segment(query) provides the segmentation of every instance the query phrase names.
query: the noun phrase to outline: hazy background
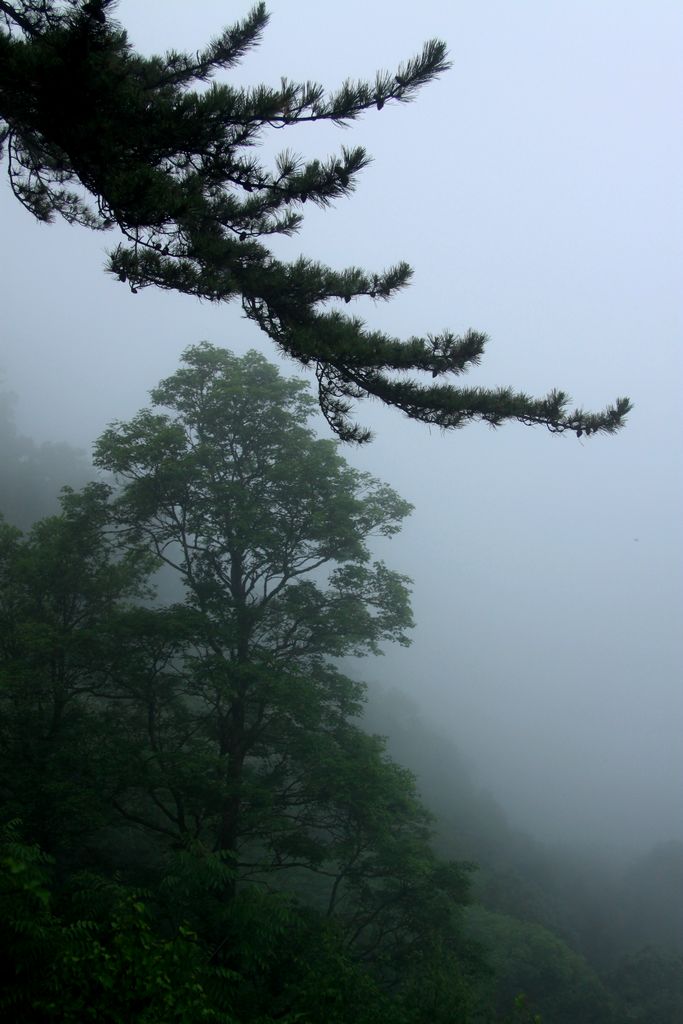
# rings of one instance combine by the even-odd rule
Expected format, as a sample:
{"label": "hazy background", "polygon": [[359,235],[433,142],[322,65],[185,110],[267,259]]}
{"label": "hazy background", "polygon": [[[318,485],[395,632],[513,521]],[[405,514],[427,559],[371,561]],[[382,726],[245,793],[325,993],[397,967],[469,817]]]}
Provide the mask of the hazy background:
{"label": "hazy background", "polygon": [[[492,338],[485,361],[465,382],[514,386],[538,394],[562,386],[585,408],[598,408],[625,393],[636,403],[626,429],[615,438],[556,437],[539,428],[474,426],[445,436],[373,404],[358,407],[359,418],[377,432],[372,446],[345,450],[349,461],[384,478],[417,506],[402,535],[380,553],[414,578],[415,646],[362,666],[364,676],[414,695],[426,719],[455,739],[482,785],[500,800],[513,821],[545,840],[636,847],[683,835],[683,664],[681,330],[682,231],[680,114],[683,7],[677,0],[445,3],[429,0],[402,8],[388,0],[323,4],[309,0],[269,0],[273,19],[262,44],[232,77],[240,83],[313,78],[333,87],[346,77],[367,77],[410,56],[432,35],[447,39],[455,67],[408,107],[386,107],[345,131],[320,124],[274,133],[271,145],[323,156],[344,144],[365,144],[375,158],[353,198],[326,212],[309,211],[302,235],[277,245],[285,257],[303,252],[340,268],[354,263],[375,270],[405,257],[416,269],[413,286],[389,305],[356,304],[369,323],[404,336],[445,328],[485,330]],[[0,187],[2,306],[0,368],[6,386],[18,392],[17,422],[24,434],[88,447],[109,421],[135,413],[159,378],[175,371],[182,348],[203,338],[242,352],[254,346],[274,360],[274,346],[240,317],[239,306],[215,307],[171,294],[130,291],[102,273],[105,249],[114,239],[58,224],[38,226],[15,201],[4,178]],[[140,50],[196,49],[248,6],[207,0],[122,0],[117,13]]]}

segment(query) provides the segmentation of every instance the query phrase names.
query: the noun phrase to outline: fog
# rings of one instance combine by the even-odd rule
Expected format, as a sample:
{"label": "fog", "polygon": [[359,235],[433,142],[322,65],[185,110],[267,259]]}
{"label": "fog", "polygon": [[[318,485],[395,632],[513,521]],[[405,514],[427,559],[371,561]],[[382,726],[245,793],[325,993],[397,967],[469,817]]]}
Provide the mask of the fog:
{"label": "fog", "polygon": [[[337,10],[310,0],[271,0],[272,21],[261,45],[233,75],[241,83],[311,78],[332,87],[408,58],[432,35],[447,39],[454,68],[407,107],[389,107],[344,130],[318,124],[272,135],[267,145],[323,156],[348,143],[365,145],[374,158],[355,195],[328,211],[308,211],[301,235],[278,242],[278,252],[378,270],[406,258],[415,270],[413,285],[388,305],[356,304],[368,323],[401,335],[474,328],[491,335],[486,357],[467,384],[510,385],[536,395],[561,386],[583,407],[598,410],[621,394],[636,403],[625,429],[614,437],[553,436],[541,428],[472,426],[442,435],[375,404],[360,404],[357,417],[376,432],[372,444],[344,451],[350,462],[383,478],[416,507],[401,536],[376,551],[414,580],[415,643],[357,667],[365,679],[412,695],[426,723],[455,742],[480,786],[492,794],[515,824],[543,840],[638,850],[683,835],[682,542],[680,291],[682,232],[679,51],[683,10],[677,1],[557,3],[397,4],[351,0]],[[175,370],[183,348],[204,338],[242,353],[253,347],[277,361],[274,346],[240,315],[239,306],[217,307],[149,289],[135,296],[101,271],[109,238],[59,223],[38,226],[13,198],[4,177],[0,191],[3,232],[0,250],[3,309],[0,366],[5,386],[18,393],[17,425],[25,435],[88,447],[111,420],[133,415],[157,381]],[[142,52],[198,48],[242,8],[208,0],[192,5],[176,0],[122,1],[117,14]]]}

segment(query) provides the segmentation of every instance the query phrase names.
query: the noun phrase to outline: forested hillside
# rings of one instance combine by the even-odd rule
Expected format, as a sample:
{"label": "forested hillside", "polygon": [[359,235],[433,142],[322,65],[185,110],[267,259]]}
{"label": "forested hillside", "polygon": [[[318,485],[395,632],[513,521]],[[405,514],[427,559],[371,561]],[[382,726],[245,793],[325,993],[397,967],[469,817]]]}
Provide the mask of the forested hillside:
{"label": "forested hillside", "polygon": [[681,1012],[680,847],[656,848],[618,878],[610,866],[551,851],[513,829],[495,803],[477,790],[451,741],[432,735],[406,698],[372,692],[339,668],[346,655],[377,654],[382,643],[410,641],[409,581],[372,557],[373,535],[395,536],[410,507],[386,485],[349,467],[333,442],[318,439],[307,424],[314,404],[301,382],[286,379],[254,352],[241,359],[204,344],[187,350],[182,367],[153,392],[153,407],[105,432],[95,447],[98,472],[116,475],[61,494],[61,513],[45,518],[54,500],[36,462],[21,457],[41,450],[25,438],[3,467],[2,494],[35,471],[34,507],[22,506],[23,534],[6,518],[1,547],[0,745],[2,810],[3,1019],[19,1020],[400,1022],[541,1020],[673,1024]]}
{"label": "forested hillside", "polygon": [[[662,842],[644,835],[642,851],[637,857],[618,857],[616,849],[597,851],[578,836],[574,847],[547,846],[516,828],[501,806],[480,787],[458,752],[456,741],[441,735],[423,721],[418,704],[401,693],[381,689],[371,693],[365,719],[368,726],[389,735],[388,751],[416,774],[420,794],[436,816],[434,847],[443,856],[469,859],[477,864],[472,887],[473,906],[466,912],[470,932],[489,950],[497,979],[493,987],[501,1007],[515,990],[525,992],[546,1021],[677,1021],[683,1009],[683,845],[677,841]],[[468,722],[460,723],[464,735]]]}

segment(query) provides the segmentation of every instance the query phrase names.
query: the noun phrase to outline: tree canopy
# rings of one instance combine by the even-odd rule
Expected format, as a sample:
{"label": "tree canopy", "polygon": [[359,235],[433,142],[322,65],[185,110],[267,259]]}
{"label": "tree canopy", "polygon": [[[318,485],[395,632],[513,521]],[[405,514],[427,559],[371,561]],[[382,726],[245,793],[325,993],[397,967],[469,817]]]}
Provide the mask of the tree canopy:
{"label": "tree canopy", "polygon": [[[206,1018],[230,1021],[426,1021],[422,1006],[425,991],[449,1015],[482,965],[459,926],[469,887],[469,864],[441,861],[430,847],[431,816],[420,802],[412,775],[388,757],[383,740],[359,724],[366,688],[340,671],[339,658],[379,653],[384,642],[406,643],[412,623],[406,578],[370,557],[371,537],[395,535],[411,507],[383,483],[348,466],[334,441],[317,439],[307,423],[316,405],[301,381],[284,379],[258,352],[240,358],[205,343],[186,351],[181,368],[152,392],[154,407],[108,429],[96,446],[96,464],[116,474],[117,488],[98,482],[63,494],[61,514],[36,523],[28,534],[0,524],[0,817],[15,823],[0,838],[0,902],[10,923],[10,971],[17,970],[11,995],[26,1021],[64,1001],[72,1020],[90,1006],[100,1019],[125,1020],[144,1007],[149,1021]],[[117,989],[128,976],[132,991],[102,1007],[102,989]],[[152,581],[161,567],[169,601],[153,601]],[[42,976],[34,968],[42,953],[46,966]]]}
{"label": "tree canopy", "polygon": [[151,285],[217,301],[240,300],[244,311],[288,356],[315,370],[321,411],[341,439],[364,442],[371,435],[351,419],[352,401],[373,396],[418,420],[450,429],[478,419],[495,426],[509,420],[587,435],[618,430],[631,406],[625,397],[597,414],[571,408],[568,394],[557,389],[539,400],[509,388],[465,388],[434,380],[455,378],[480,362],[487,336],[473,329],[459,335],[449,331],[401,340],[367,325],[334,305],[362,298],[387,300],[410,282],[411,270],[405,261],[376,274],[354,266],[339,271],[303,256],[289,263],[275,258],[266,243],[270,235],[292,235],[298,230],[306,202],[324,207],[352,192],[369,157],[362,147],[343,148],[338,156],[306,162],[285,149],[270,168],[254,156],[254,146],[266,130],[322,120],[346,125],[366,111],[412,100],[420,88],[449,68],[445,43],[433,39],[394,73],[379,71],[372,82],[347,81],[329,95],[318,83],[281,80],[279,86],[237,87],[213,79],[218,72],[230,71],[259,40],[269,20],[264,3],[257,3],[243,20],[222,31],[201,53],[144,57],[134,51],[123,28],[111,17],[116,0],[0,0],[0,149],[6,148],[9,181],[15,196],[36,218],[47,222],[56,216],[100,230],[118,228],[124,238],[110,250],[107,269],[134,292]]}
{"label": "tree canopy", "polygon": [[[370,559],[367,544],[371,534],[393,535],[410,507],[388,487],[346,465],[333,442],[317,439],[307,425],[312,403],[302,382],[284,379],[255,351],[241,359],[205,343],[185,352],[183,368],[153,391],[153,401],[168,412],[145,410],[129,422],[110,427],[96,445],[96,464],[115,473],[122,487],[113,505],[115,520],[131,544],[143,546],[176,574],[186,596],[182,614],[173,609],[166,639],[187,638],[175,657],[176,676],[141,719],[147,742],[161,735],[175,715],[179,688],[194,695],[175,740],[166,732],[165,747],[176,741],[184,750],[186,731],[208,733],[196,749],[202,767],[189,763],[185,782],[178,775],[170,788],[165,777],[167,758],[143,756],[148,768],[154,759],[162,776],[157,786],[174,794],[162,829],[209,840],[218,849],[234,853],[246,843],[252,863],[254,842],[272,847],[267,856],[281,869],[289,862],[323,863],[334,829],[324,829],[325,811],[311,806],[343,798],[346,759],[364,757],[355,732],[342,724],[359,706],[359,689],[339,673],[332,658],[378,652],[382,641],[406,642],[411,619],[405,577]],[[216,802],[214,793],[199,797],[197,778],[222,778],[226,794]],[[188,817],[183,790],[188,786],[206,805]],[[149,714],[162,716],[150,734]],[[153,820],[166,799],[156,796]],[[272,824],[276,806],[282,817],[276,830]],[[302,837],[312,828],[306,853]]]}

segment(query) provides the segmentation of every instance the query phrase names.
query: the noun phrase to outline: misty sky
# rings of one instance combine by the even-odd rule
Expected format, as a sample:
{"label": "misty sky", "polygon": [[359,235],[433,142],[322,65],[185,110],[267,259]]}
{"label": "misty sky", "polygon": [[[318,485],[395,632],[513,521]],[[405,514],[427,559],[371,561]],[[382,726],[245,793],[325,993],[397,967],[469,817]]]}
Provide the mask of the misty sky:
{"label": "misty sky", "polygon": [[[465,383],[513,386],[537,394],[562,386],[583,408],[598,408],[626,393],[636,404],[625,431],[613,438],[556,437],[540,428],[473,426],[445,435],[374,404],[359,405],[358,417],[377,432],[372,446],[345,451],[351,462],[386,479],[417,507],[400,538],[380,550],[390,564],[414,577],[415,646],[361,666],[365,677],[410,692],[441,731],[450,734],[514,822],[543,838],[636,845],[683,835],[683,606],[681,353],[681,173],[680,110],[683,7],[678,0],[436,2],[402,5],[380,0],[329,5],[309,0],[269,0],[272,21],[262,44],[232,77],[241,83],[313,78],[333,87],[346,77],[372,77],[378,67],[393,68],[433,35],[447,40],[455,66],[410,106],[385,108],[345,130],[319,124],[272,133],[266,145],[324,157],[344,144],[365,144],[375,159],[352,198],[325,212],[308,210],[301,235],[277,243],[278,255],[305,253],[339,268],[354,264],[375,271],[406,258],[416,270],[413,285],[389,304],[356,303],[367,323],[402,335],[475,328],[491,335],[487,356]],[[101,271],[112,238],[59,224],[38,226],[12,197],[4,175],[0,186],[2,307],[0,369],[6,386],[19,393],[18,423],[25,434],[87,447],[111,419],[132,416],[159,378],[175,371],[182,348],[203,338],[242,352],[253,346],[275,360],[274,345],[240,317],[239,306],[216,307],[152,290],[135,295]],[[196,49],[248,6],[208,0],[122,0],[117,13],[140,50]]]}

